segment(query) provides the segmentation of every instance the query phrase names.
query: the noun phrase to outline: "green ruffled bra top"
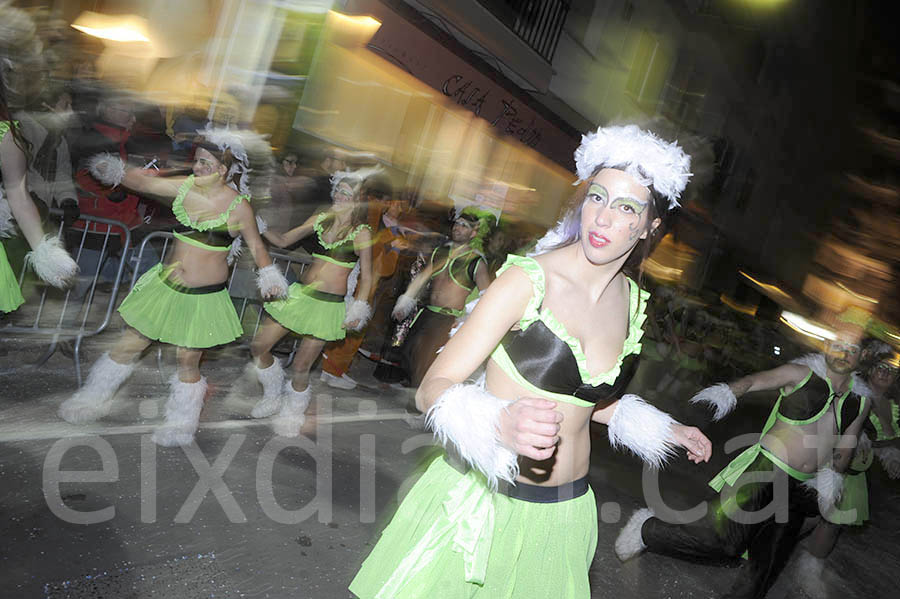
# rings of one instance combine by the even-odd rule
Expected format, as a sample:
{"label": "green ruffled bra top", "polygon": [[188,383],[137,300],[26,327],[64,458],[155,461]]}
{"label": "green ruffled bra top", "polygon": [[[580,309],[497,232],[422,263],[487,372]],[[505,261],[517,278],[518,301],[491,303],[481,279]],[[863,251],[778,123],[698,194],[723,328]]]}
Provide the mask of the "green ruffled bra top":
{"label": "green ruffled bra top", "polygon": [[333,214],[325,212],[319,215],[314,222],[315,235],[307,238],[307,242],[303,246],[312,256],[339,266],[352,269],[358,260],[353,241],[362,230],[372,230],[367,223],[359,224],[341,238],[329,243],[324,241],[325,225],[329,225],[334,218]]}
{"label": "green ruffled bra top", "polygon": [[588,371],[586,357],[579,341],[571,335],[550,310],[542,306],[546,287],[545,272],[534,258],[510,255],[498,272],[498,276],[513,266],[520,268],[528,275],[533,287],[533,294],[518,325],[520,329],[509,331],[491,355],[492,360],[519,385],[541,397],[585,407],[612,402],[619,398],[636,371],[643,333],[642,326],[646,318],[646,305],[651,293],[640,289],[632,279],[627,279],[630,287],[628,331],[615,365],[608,371],[592,374]]}
{"label": "green ruffled bra top", "polygon": [[173,233],[175,238],[205,250],[226,252],[230,249],[234,238],[228,225],[228,220],[231,213],[237,205],[243,201],[250,201],[250,195],[237,195],[226,210],[213,218],[201,221],[192,219],[183,207],[183,202],[194,181],[194,176],[190,175],[182,184],[172,206],[173,213],[181,226],[174,228]]}
{"label": "green ruffled bra top", "polygon": [[881,420],[873,409],[870,413],[869,418],[871,424],[875,432],[877,441],[890,440],[900,438],[900,405],[891,400],[891,419],[887,432],[882,425]]}

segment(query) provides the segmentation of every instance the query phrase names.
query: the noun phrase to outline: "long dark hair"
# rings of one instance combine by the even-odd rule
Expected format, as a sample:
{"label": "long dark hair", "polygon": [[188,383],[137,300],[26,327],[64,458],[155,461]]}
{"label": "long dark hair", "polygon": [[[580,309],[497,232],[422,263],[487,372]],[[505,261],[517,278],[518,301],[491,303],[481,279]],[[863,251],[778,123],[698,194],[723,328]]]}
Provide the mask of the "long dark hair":
{"label": "long dark hair", "polygon": [[20,129],[12,118],[9,107],[5,82],[5,76],[0,72],[0,120],[7,121],[16,146],[22,151],[25,156],[28,163],[31,163],[31,153],[32,145],[22,134]]}

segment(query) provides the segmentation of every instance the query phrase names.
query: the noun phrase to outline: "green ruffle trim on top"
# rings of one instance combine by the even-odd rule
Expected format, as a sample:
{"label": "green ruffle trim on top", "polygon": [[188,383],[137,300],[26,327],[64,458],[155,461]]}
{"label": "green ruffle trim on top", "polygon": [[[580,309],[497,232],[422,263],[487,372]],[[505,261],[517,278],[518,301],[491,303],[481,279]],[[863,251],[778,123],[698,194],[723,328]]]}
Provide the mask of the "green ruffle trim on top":
{"label": "green ruffle trim on top", "polygon": [[505,262],[496,273],[497,278],[510,267],[516,266],[522,269],[533,283],[533,293],[519,322],[519,327],[524,330],[532,323],[540,319],[540,307],[543,301],[546,287],[545,276],[543,269],[534,258],[509,254]]}
{"label": "green ruffle trim on top", "polygon": [[900,405],[891,400],[891,421],[890,425],[891,429],[890,434],[886,434],[876,413],[872,410],[870,413],[869,418],[877,433],[876,440],[880,441],[887,440],[891,440],[900,437],[900,426],[897,425],[900,423]]}
{"label": "green ruffle trim on top", "polygon": [[6,134],[11,128],[11,125],[9,121],[4,120],[0,120],[0,139],[1,141]]}
{"label": "green ruffle trim on top", "polygon": [[328,213],[324,212],[319,215],[314,223],[314,228],[318,236],[319,241],[325,249],[333,249],[349,241],[353,241],[359,232],[364,229],[372,230],[368,224],[360,224],[344,237],[331,243],[325,242],[323,238],[324,232],[321,223],[328,215]]}
{"label": "green ruffle trim on top", "polygon": [[506,262],[498,271],[497,277],[512,264],[523,269],[529,277],[534,287],[534,292],[519,323],[520,328],[524,329],[536,320],[541,320],[555,335],[569,346],[576,360],[582,382],[591,386],[613,383],[619,376],[622,363],[627,356],[640,353],[642,345],[640,341],[644,333],[643,325],[647,317],[646,307],[650,292],[640,289],[632,279],[627,278],[630,287],[629,306],[629,324],[628,333],[615,365],[608,371],[592,376],[587,367],[587,358],[578,339],[574,338],[548,308],[541,308],[546,286],[544,271],[534,258],[509,255]]}
{"label": "green ruffle trim on top", "polygon": [[231,213],[238,204],[245,200],[250,201],[250,195],[237,195],[227,209],[216,217],[205,221],[195,221],[188,215],[183,206],[183,201],[194,182],[194,175],[190,175],[181,185],[172,206],[172,210],[178,221],[182,224],[198,231],[205,231],[220,228],[226,225]]}

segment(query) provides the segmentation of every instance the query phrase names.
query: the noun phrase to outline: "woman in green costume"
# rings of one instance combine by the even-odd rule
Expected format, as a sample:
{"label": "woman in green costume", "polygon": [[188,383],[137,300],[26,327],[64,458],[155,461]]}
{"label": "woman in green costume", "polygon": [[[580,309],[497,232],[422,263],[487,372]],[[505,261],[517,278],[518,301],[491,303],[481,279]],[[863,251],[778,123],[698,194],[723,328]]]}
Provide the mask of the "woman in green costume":
{"label": "woman in green costume", "polygon": [[60,406],[59,415],[71,423],[91,422],[109,413],[114,393],[132,372],[136,359],[154,340],[177,346],[178,371],[172,378],[165,423],[154,432],[153,439],[157,444],[168,446],[190,444],[193,440],[207,388],[206,378],[201,376],[199,365],[204,349],[229,343],[241,336],[242,330],[235,308],[226,288],[229,269],[227,258],[235,236],[242,235],[258,267],[257,283],[262,296],[268,299],[283,296],[287,289],[287,282],[270,257],[260,236],[250,203],[248,176],[250,161],[245,147],[246,140],[261,141],[247,133],[242,137],[232,130],[207,128],[195,151],[192,176],[184,177],[156,177],[134,168],[127,169],[119,158],[107,154],[94,157],[89,167],[93,175],[109,186],[122,185],[139,193],[172,199],[172,210],[180,224],[174,229],[175,244],[168,262],[158,264],[143,275],[119,307],[119,313],[128,326],[117,344],[94,364],[84,386]]}
{"label": "woman in green costume", "polygon": [[[415,402],[449,452],[433,461],[405,498],[349,588],[360,598],[449,598],[590,597],[588,570],[594,556],[597,537],[596,501],[588,483],[591,421],[606,424],[613,447],[625,446],[653,466],[660,466],[681,445],[695,463],[709,458],[711,446],[699,430],[684,426],[635,395],[621,395],[636,367],[648,294],[622,272],[627,260],[644,258],[667,210],[676,206],[689,176],[690,159],[681,148],[635,126],[602,128],[584,136],[575,156],[581,184],[563,221],[538,244],[535,257],[510,256],[469,317],[435,360],[418,390]],[[486,377],[476,384],[465,382],[486,359]]]}
{"label": "woman in green costume", "polygon": [[[372,311],[367,301],[372,284],[371,229],[365,222],[366,206],[359,202],[359,193],[366,178],[381,172],[380,168],[336,172],[332,177],[332,205],[329,210],[312,216],[303,224],[284,233],[267,230],[264,234],[267,240],[280,247],[287,247],[303,239],[313,259],[299,283],[291,284],[286,298],[266,304],[265,309],[268,315],[251,343],[251,353],[256,373],[263,388],[263,396],[250,413],[254,418],[261,418],[277,414],[273,421],[273,430],[279,436],[296,437],[305,421],[305,413],[310,401],[309,372],[327,342],[344,338],[346,330],[360,330],[371,316]],[[271,349],[289,332],[303,337],[293,361],[293,375],[287,382],[281,364],[271,353]],[[358,284],[355,296],[345,297],[358,261]]]}
{"label": "woman in green costume", "polygon": [[[0,67],[0,171],[2,178],[0,189],[0,238],[13,236],[16,224],[32,249],[26,256],[26,261],[41,279],[58,288],[66,288],[78,272],[78,267],[56,236],[44,234],[39,213],[29,194],[26,178],[27,166],[31,148],[20,132],[17,123],[11,120],[6,83],[11,70],[11,60],[24,52],[34,52],[34,24],[22,10],[0,5],[0,19],[3,23],[0,41],[0,53],[7,58]],[[16,310],[24,301],[17,278],[10,265],[2,242],[0,242],[0,312],[7,313]]]}

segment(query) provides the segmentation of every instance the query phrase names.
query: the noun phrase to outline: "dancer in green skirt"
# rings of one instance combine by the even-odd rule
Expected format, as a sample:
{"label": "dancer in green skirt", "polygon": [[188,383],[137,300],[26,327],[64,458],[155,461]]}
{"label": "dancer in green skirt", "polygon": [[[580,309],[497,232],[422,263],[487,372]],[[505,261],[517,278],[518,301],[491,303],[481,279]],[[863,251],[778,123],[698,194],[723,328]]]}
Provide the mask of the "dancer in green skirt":
{"label": "dancer in green skirt", "polygon": [[[26,256],[26,260],[41,279],[58,288],[67,287],[78,272],[78,266],[55,236],[44,234],[39,213],[30,196],[26,180],[27,164],[32,149],[20,132],[17,123],[11,119],[7,98],[6,79],[12,68],[12,61],[26,53],[34,53],[34,25],[28,15],[21,10],[4,5],[0,7],[0,20],[5,24],[0,30],[0,53],[5,58],[0,75],[0,171],[2,178],[0,189],[0,238],[15,235],[16,224],[32,249]],[[13,312],[25,301],[20,290],[17,278],[10,265],[2,242],[0,242],[0,312]]]}
{"label": "dancer in green skirt", "polygon": [[172,378],[164,425],[154,432],[153,441],[168,446],[189,444],[193,440],[207,387],[206,379],[200,375],[199,364],[204,349],[229,343],[242,335],[242,328],[232,301],[226,289],[229,268],[227,257],[234,238],[240,233],[249,248],[259,269],[257,283],[263,298],[270,299],[286,295],[287,282],[270,257],[260,236],[250,203],[248,176],[251,162],[245,147],[251,140],[259,149],[269,147],[251,134],[207,127],[195,151],[192,176],[167,178],[148,176],[139,169],[126,169],[121,160],[108,154],[95,157],[89,166],[93,175],[109,186],[121,184],[140,193],[172,199],[172,209],[179,223],[174,232],[175,245],[168,263],[155,266],[143,275],[119,307],[119,313],[128,326],[118,343],[95,363],[84,386],[60,406],[59,415],[71,423],[91,422],[110,412],[113,394],[132,372],[135,360],[154,340],[177,346],[178,372]]}
{"label": "dancer in green skirt", "polygon": [[[282,234],[267,230],[264,234],[267,240],[280,247],[286,247],[306,238],[310,242],[307,247],[314,260],[305,271],[301,282],[290,285],[287,298],[267,303],[265,307],[268,316],[251,343],[251,353],[258,378],[263,388],[263,396],[250,413],[254,418],[261,418],[277,414],[273,421],[273,430],[277,435],[293,437],[299,435],[310,400],[309,372],[327,342],[345,338],[345,330],[360,330],[371,316],[372,311],[367,301],[372,284],[371,229],[365,222],[367,207],[357,200],[365,178],[380,173],[382,169],[362,169],[354,171],[338,171],[332,177],[332,205],[329,210],[312,216],[305,223]],[[289,332],[304,336],[293,360],[293,376],[287,382],[280,362],[271,355],[271,349]],[[354,298],[345,299],[349,278],[359,261],[358,287]]]}
{"label": "dancer in green skirt", "polygon": [[[602,128],[585,136],[575,155],[581,184],[563,221],[538,244],[535,257],[510,256],[469,317],[435,360],[418,390],[415,400],[448,453],[433,461],[405,499],[349,587],[360,598],[452,598],[590,597],[588,573],[597,540],[596,502],[588,482],[591,421],[606,424],[613,447],[625,446],[653,466],[661,466],[679,445],[695,463],[709,459],[711,445],[698,429],[684,426],[635,395],[621,395],[636,367],[648,294],[622,272],[628,259],[646,257],[668,209],[676,206],[689,176],[690,159],[680,148],[634,126]],[[474,385],[465,381],[487,359],[486,377]]]}

